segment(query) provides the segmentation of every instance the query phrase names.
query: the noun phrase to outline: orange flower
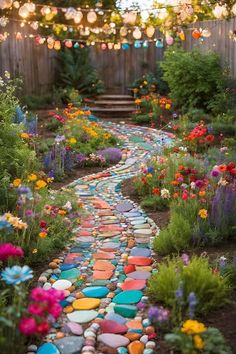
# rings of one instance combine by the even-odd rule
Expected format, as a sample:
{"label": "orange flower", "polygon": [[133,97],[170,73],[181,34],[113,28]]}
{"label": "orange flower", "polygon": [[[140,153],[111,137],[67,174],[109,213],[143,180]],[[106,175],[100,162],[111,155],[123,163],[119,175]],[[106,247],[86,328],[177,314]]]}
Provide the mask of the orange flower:
{"label": "orange flower", "polygon": [[171,180],[171,185],[176,186],[180,183],[179,182],[175,180],[173,180],[172,182]]}
{"label": "orange flower", "polygon": [[13,184],[14,187],[16,188],[20,186],[22,182],[22,180],[18,178],[16,179],[14,179]]}
{"label": "orange flower", "polygon": [[206,192],[204,191],[200,191],[199,194],[200,197],[204,197],[206,194]]}
{"label": "orange flower", "polygon": [[47,233],[48,232],[43,231],[39,233],[39,237],[44,239],[45,237],[46,239]]}
{"label": "orange flower", "polygon": [[58,213],[59,215],[64,216],[66,213],[66,211],[64,210],[59,210]]}
{"label": "orange flower", "polygon": [[160,189],[156,187],[152,189],[152,193],[155,195],[160,195]]}
{"label": "orange flower", "polygon": [[47,186],[47,183],[43,180],[38,180],[35,184],[35,188],[37,189],[41,189]]}
{"label": "orange flower", "polygon": [[175,179],[182,178],[184,176],[180,173],[178,171],[175,175]]}
{"label": "orange flower", "polygon": [[175,192],[174,194],[173,192],[173,198],[176,199],[179,197],[179,193]]}
{"label": "orange flower", "polygon": [[29,139],[30,137],[31,136],[27,133],[24,133],[24,132],[20,134],[20,137],[23,139]]}
{"label": "orange flower", "polygon": [[218,170],[221,172],[225,172],[227,168],[228,167],[224,164],[218,166]]}

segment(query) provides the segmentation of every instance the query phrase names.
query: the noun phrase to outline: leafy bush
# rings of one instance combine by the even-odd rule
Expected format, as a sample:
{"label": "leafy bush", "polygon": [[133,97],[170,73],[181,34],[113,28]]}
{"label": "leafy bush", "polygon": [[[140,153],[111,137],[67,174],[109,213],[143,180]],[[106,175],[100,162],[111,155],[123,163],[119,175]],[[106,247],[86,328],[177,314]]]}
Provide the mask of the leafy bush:
{"label": "leafy bush", "polygon": [[199,209],[199,203],[196,199],[186,202],[184,201],[174,202],[171,204],[170,209],[171,214],[170,221],[167,227],[160,231],[160,234],[155,238],[153,243],[154,249],[158,254],[163,255],[167,255],[173,253],[177,253],[182,250],[189,248],[192,244],[193,226],[195,224]]}
{"label": "leafy bush", "polygon": [[[204,314],[213,309],[222,306],[228,301],[228,297],[230,290],[228,283],[227,278],[221,277],[218,273],[213,273],[206,258],[194,256],[186,266],[180,257],[161,263],[157,272],[152,277],[149,282],[148,292],[152,299],[172,308],[176,307],[176,304],[181,300],[181,305],[185,312],[188,310],[188,297],[190,293],[194,293],[196,297],[197,302],[195,310],[197,314]],[[181,286],[181,299],[177,295],[177,291]]]}
{"label": "leafy bush", "polygon": [[182,328],[177,328],[171,333],[165,335],[165,340],[170,344],[172,348],[183,354],[195,353],[212,354],[232,354],[231,349],[227,345],[223,336],[217,328],[211,327],[206,328],[204,324],[197,321],[188,320],[183,324]]}
{"label": "leafy bush", "polygon": [[165,52],[165,60],[160,64],[164,72],[164,80],[168,83],[170,90],[170,95],[176,105],[185,111],[194,108],[206,110],[210,107],[211,103],[214,102],[216,95],[223,94],[225,78],[223,71],[220,64],[220,58],[215,52],[201,53],[197,48],[190,52],[186,52],[178,46],[168,48]]}
{"label": "leafy bush", "polygon": [[102,81],[98,77],[96,70],[92,66],[89,59],[89,48],[76,48],[70,49],[66,48],[59,52],[60,71],[59,72],[59,83],[62,87],[66,87],[73,88],[79,91],[80,94],[84,96],[93,96],[104,92],[104,86]]}
{"label": "leafy bush", "polygon": [[168,199],[164,199],[159,196],[147,196],[141,203],[141,207],[144,208],[151,209],[157,211],[161,211],[167,209],[169,205],[169,201]]}

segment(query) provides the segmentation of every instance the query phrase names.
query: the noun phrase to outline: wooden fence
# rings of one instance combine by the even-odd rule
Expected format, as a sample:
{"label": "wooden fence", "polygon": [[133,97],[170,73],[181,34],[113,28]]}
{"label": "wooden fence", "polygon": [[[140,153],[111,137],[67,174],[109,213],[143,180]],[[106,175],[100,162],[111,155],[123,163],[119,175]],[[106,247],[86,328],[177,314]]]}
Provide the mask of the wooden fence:
{"label": "wooden fence", "polygon": [[[24,80],[24,94],[42,94],[51,90],[57,79],[57,52],[47,49],[46,45],[35,46],[33,39],[16,40],[11,36],[8,40],[0,44],[0,76],[7,70],[14,76],[23,76]],[[120,50],[102,50],[96,47],[91,47],[91,61],[98,71],[105,84],[107,91],[111,93],[126,93],[128,88],[133,81],[147,71],[154,71],[156,66],[156,62],[162,60],[163,56],[163,49],[156,48],[154,44],[150,44],[148,48],[135,49],[134,47],[130,47],[128,51]],[[182,46],[187,50],[191,50],[195,45],[199,45],[203,51],[210,49],[217,51],[221,56],[223,63],[228,63],[230,67],[231,75],[236,78],[236,42],[229,38],[229,30],[236,30],[236,17],[228,21],[206,21],[194,24],[194,27],[209,28],[213,35],[199,44],[199,41],[194,40],[191,35],[192,25],[186,32],[186,40]],[[17,24],[11,23],[7,29],[10,33],[15,33],[20,30],[25,36],[27,33],[27,29],[17,27]]]}

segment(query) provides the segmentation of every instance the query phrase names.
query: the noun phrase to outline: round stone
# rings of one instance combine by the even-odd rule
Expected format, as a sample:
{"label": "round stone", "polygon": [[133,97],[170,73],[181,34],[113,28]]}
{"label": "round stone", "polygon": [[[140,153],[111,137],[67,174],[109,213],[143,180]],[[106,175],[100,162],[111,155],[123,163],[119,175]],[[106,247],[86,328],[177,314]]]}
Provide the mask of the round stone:
{"label": "round stone", "polygon": [[113,302],[117,304],[129,304],[138,303],[140,300],[143,294],[141,291],[137,290],[127,290],[129,291],[125,291],[121,292],[113,298]]}
{"label": "round stone", "polygon": [[69,280],[63,279],[59,280],[58,280],[53,283],[52,287],[57,290],[65,290],[71,287],[72,285],[72,284]]}
{"label": "round stone", "polygon": [[86,311],[87,310],[83,311],[75,311],[69,314],[67,314],[67,319],[68,317],[69,321],[79,323],[86,323],[91,321],[97,317],[98,313],[98,312],[94,310],[90,310]]}
{"label": "round stone", "polygon": [[72,305],[75,310],[89,310],[94,309],[98,307],[99,307],[101,301],[100,299],[92,298],[81,298],[74,301],[73,301]]}
{"label": "round stone", "polygon": [[119,348],[117,347],[127,346],[129,343],[129,339],[121,335],[108,333],[105,333],[98,336],[98,341],[104,343],[104,344],[113,348]]}

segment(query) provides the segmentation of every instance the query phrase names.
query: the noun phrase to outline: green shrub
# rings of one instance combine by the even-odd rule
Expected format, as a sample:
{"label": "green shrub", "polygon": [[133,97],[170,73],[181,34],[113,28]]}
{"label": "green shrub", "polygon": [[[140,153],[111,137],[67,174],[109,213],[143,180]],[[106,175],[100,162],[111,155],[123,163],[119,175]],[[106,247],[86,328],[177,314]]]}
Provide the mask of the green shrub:
{"label": "green shrub", "polygon": [[185,266],[181,258],[176,258],[160,264],[159,269],[152,277],[149,282],[148,291],[151,298],[152,299],[172,308],[176,307],[176,291],[181,285],[183,292],[182,307],[186,312],[188,308],[188,297],[190,293],[194,293],[197,300],[195,311],[196,314],[204,314],[213,309],[221,306],[227,303],[230,290],[230,286],[226,277],[221,277],[218,273],[213,273],[206,258],[194,256]]}
{"label": "green shrub", "polygon": [[22,104],[26,105],[29,110],[38,110],[47,108],[52,105],[53,101],[53,98],[51,92],[50,94],[38,95],[28,95],[22,98]]}
{"label": "green shrub", "polygon": [[98,75],[96,71],[92,66],[89,59],[89,48],[76,48],[70,49],[66,48],[59,52],[59,60],[60,64],[59,73],[59,83],[62,87],[71,88],[78,90],[81,95],[86,96],[93,96],[104,92],[104,86],[103,81],[99,80]]}
{"label": "green shrub", "polygon": [[193,108],[207,110],[209,105],[214,101],[216,95],[224,93],[224,88],[225,76],[221,67],[219,55],[213,52],[202,53],[197,49],[195,49],[190,52],[186,52],[181,48],[177,46],[168,48],[165,52],[165,60],[160,64],[164,72],[164,80],[168,83],[170,90],[170,96],[178,107],[186,111]]}
{"label": "green shrub", "polygon": [[138,115],[134,115],[132,120],[137,123],[142,124],[149,124],[151,122],[151,118],[149,114],[136,114]]}
{"label": "green shrub", "polygon": [[164,256],[173,253],[177,253],[185,249],[189,248],[192,244],[193,226],[197,220],[197,216],[199,209],[199,203],[195,198],[194,200],[182,201],[172,203],[170,209],[171,214],[170,221],[167,227],[160,231],[159,235],[155,237],[153,245],[155,251],[159,254]]}
{"label": "green shrub", "polygon": [[168,199],[164,199],[159,196],[155,196],[149,196],[144,199],[141,203],[141,207],[144,208],[151,209],[157,211],[161,211],[167,209],[169,204],[169,200]]}

